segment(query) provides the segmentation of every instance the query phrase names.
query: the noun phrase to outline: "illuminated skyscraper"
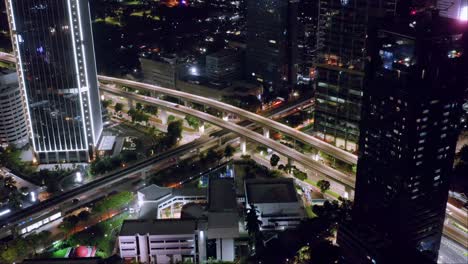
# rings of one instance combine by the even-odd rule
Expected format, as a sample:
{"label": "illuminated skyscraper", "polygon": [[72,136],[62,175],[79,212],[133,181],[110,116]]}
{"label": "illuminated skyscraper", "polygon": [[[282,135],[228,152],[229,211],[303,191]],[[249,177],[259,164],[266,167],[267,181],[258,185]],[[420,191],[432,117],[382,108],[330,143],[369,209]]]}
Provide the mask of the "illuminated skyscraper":
{"label": "illuminated skyscraper", "polygon": [[247,23],[246,32],[247,36],[246,69],[246,73],[247,77],[262,84],[265,90],[266,94],[283,95],[287,94],[291,85],[296,82],[297,76],[297,38],[298,0],[247,0]]}
{"label": "illuminated skyscraper", "polygon": [[397,8],[396,0],[319,0],[319,9],[318,46],[319,52],[317,68],[317,84],[315,96],[316,105],[314,129],[317,136],[330,143],[349,151],[356,151],[359,134],[359,125],[364,74],[364,67],[366,59],[366,43],[369,26],[375,26],[378,18],[395,15]]}
{"label": "illuminated skyscraper", "polygon": [[29,119],[30,133],[34,150],[40,161],[46,163],[88,161],[93,149],[100,137],[102,129],[102,121],[97,79],[89,6],[87,0],[7,0],[7,11],[9,19],[13,45],[18,64],[17,68]]}
{"label": "illuminated skyscraper", "polygon": [[408,256],[425,256],[435,263],[440,245],[456,144],[461,127],[460,123],[461,107],[468,73],[466,52],[468,48],[468,27],[454,20],[423,13],[412,18],[390,23],[370,37],[369,53],[370,58],[366,68],[357,173],[353,224],[342,226],[338,233],[338,242],[352,263],[433,263],[429,261],[410,261]]}
{"label": "illuminated skyscraper", "polygon": [[437,0],[437,7],[440,11],[441,16],[443,16],[464,21],[468,21],[468,0]]}

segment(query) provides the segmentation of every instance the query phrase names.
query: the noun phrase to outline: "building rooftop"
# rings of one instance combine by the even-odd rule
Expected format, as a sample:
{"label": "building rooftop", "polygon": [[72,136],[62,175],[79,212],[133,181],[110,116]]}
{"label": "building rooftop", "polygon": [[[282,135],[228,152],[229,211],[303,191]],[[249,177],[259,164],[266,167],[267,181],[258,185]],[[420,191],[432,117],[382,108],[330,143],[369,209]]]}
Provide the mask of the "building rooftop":
{"label": "building rooftop", "polygon": [[239,51],[232,49],[225,49],[218,51],[214,53],[207,55],[207,58],[219,58],[231,56],[235,55],[239,55],[240,53]]}
{"label": "building rooftop", "polygon": [[113,147],[116,140],[116,136],[103,136],[100,144],[98,148],[98,150],[104,151],[108,151],[112,150]]}
{"label": "building rooftop", "polygon": [[140,193],[144,195],[144,200],[147,201],[155,201],[160,199],[172,193],[172,189],[171,188],[161,187],[154,184],[153,184],[139,190],[138,193]]}
{"label": "building rooftop", "polygon": [[162,220],[124,220],[123,224],[120,231],[120,236],[133,236],[136,234],[163,235],[186,234],[193,234],[196,229],[197,231],[197,224],[195,220],[187,219],[164,219]]}
{"label": "building rooftop", "polygon": [[237,211],[235,212],[209,212],[208,215],[208,228],[238,228],[239,217]]}
{"label": "building rooftop", "polygon": [[237,204],[235,187],[234,178],[212,178],[209,183],[208,192],[208,210],[211,212],[221,212],[232,211],[237,209]]}
{"label": "building rooftop", "polygon": [[298,200],[292,179],[250,179],[245,181],[246,189],[246,198],[249,203],[286,203],[297,202]]}

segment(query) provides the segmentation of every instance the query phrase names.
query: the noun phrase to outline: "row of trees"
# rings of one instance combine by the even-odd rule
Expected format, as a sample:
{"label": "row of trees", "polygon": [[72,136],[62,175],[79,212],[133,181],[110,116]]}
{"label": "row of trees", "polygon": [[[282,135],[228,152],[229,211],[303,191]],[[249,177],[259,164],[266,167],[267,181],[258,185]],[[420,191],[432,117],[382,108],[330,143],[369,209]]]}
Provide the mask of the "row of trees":
{"label": "row of trees", "polygon": [[124,164],[137,160],[138,156],[136,152],[134,152],[126,151],[117,156],[113,157],[106,157],[102,158],[98,156],[90,165],[90,172],[94,175],[103,174],[114,170],[117,168],[119,168]]}
{"label": "row of trees", "polygon": [[43,231],[41,232],[32,234],[24,238],[15,239],[7,242],[0,242],[0,263],[14,263],[15,261],[19,261],[25,258],[30,257],[38,253],[39,249],[51,243],[51,233],[48,231]]}
{"label": "row of trees", "polygon": [[330,242],[339,225],[350,220],[351,215],[352,203],[348,200],[339,197],[339,200],[331,201],[326,201],[323,206],[314,206],[313,209],[317,216],[316,218],[304,220],[300,224],[297,229],[284,232],[277,233],[274,238],[266,240],[260,229],[261,223],[257,209],[252,204],[245,214],[246,229],[249,235],[249,242],[250,254],[249,261],[255,263],[276,263],[280,260],[290,259],[286,263],[302,264],[317,263],[336,263],[340,257],[340,250]]}
{"label": "row of trees", "polygon": [[83,210],[79,214],[75,215],[70,215],[63,218],[60,228],[66,233],[74,233],[76,228],[80,224],[84,224],[91,220],[96,219],[102,219],[102,216],[109,213],[112,210],[119,210],[126,206],[133,200],[134,196],[132,192],[128,191],[124,191],[118,193],[107,196],[101,200],[98,201],[93,207],[91,211]]}
{"label": "row of trees", "polygon": [[[285,165],[280,164],[278,167],[281,171],[282,170],[289,172],[292,168],[293,175],[297,178],[303,181],[303,180],[307,179],[307,174],[300,170],[296,168],[298,167]],[[324,193],[330,189],[331,185],[329,181],[323,180],[318,180],[317,185],[323,194]],[[280,160],[279,156],[275,154],[273,154],[270,159],[270,165],[273,167],[277,166]]]}

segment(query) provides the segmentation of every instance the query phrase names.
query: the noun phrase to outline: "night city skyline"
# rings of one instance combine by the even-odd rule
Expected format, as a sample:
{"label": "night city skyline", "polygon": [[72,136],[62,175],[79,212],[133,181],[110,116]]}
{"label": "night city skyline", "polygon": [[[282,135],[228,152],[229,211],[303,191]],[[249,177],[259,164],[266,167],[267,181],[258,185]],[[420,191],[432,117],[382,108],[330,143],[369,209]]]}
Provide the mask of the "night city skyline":
{"label": "night city skyline", "polygon": [[155,264],[222,263],[321,264],[468,263],[468,0],[11,0],[0,2],[0,263],[136,263]]}

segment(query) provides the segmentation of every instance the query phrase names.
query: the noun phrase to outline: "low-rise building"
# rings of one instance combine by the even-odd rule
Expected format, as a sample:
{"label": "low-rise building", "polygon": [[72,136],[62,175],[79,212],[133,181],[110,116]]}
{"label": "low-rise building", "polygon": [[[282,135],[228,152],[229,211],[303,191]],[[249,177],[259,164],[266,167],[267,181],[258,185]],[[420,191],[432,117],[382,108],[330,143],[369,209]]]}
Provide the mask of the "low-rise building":
{"label": "low-rise building", "polygon": [[178,72],[182,66],[178,62],[176,55],[166,55],[154,54],[150,53],[148,54],[142,54],[139,58],[143,75],[144,81],[148,83],[158,85],[167,88],[175,88],[178,76]]}
{"label": "low-rise building", "polygon": [[230,49],[225,49],[220,51],[206,56],[206,71],[207,77],[216,81],[235,80],[239,80],[242,76],[241,62],[242,60],[242,53],[236,50]]}
{"label": "low-rise building", "polygon": [[261,230],[282,230],[296,227],[304,217],[304,211],[295,189],[293,179],[249,179],[245,181],[246,207],[249,208],[253,205],[258,211],[261,222]]}
{"label": "low-rise building", "polygon": [[201,259],[205,259],[205,253],[200,251],[200,245],[204,245],[204,235],[196,220],[169,219],[161,220],[125,220],[122,226],[119,236],[119,240],[120,256],[125,259],[132,259],[144,263],[175,263],[185,261],[190,261],[194,263],[201,263]]}
{"label": "low-rise building", "polygon": [[[201,189],[167,188],[151,185],[138,191],[138,201],[140,209],[140,220],[125,220],[119,236],[119,245],[121,257],[125,259],[133,259],[145,263],[175,263],[179,261],[191,261],[195,263],[202,263],[210,258],[226,261],[233,261],[235,257],[235,250],[234,245],[235,239],[239,237],[239,215],[233,178],[214,178],[209,180],[208,191]],[[213,250],[208,250],[207,244],[212,245]],[[164,214],[169,209],[170,215]]]}

